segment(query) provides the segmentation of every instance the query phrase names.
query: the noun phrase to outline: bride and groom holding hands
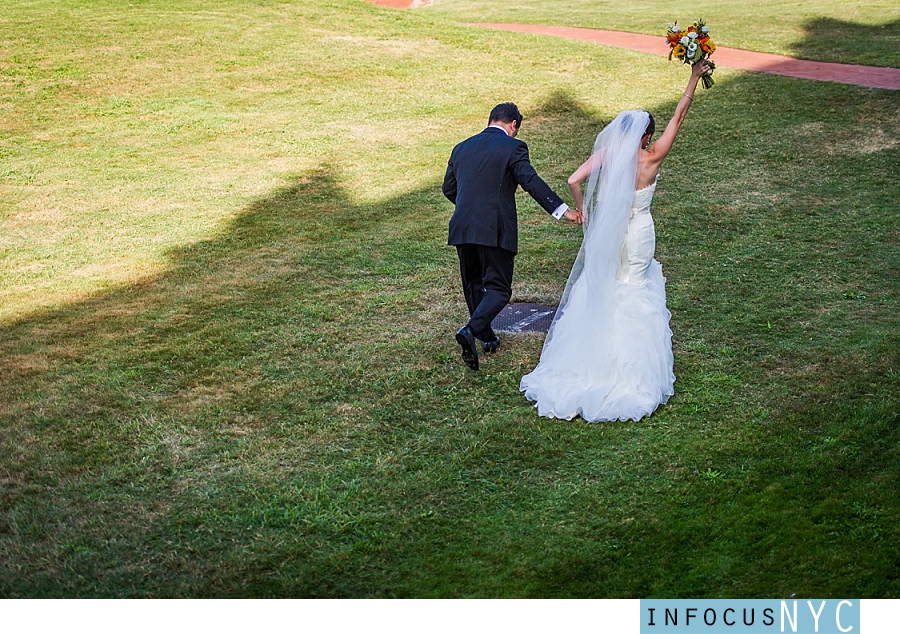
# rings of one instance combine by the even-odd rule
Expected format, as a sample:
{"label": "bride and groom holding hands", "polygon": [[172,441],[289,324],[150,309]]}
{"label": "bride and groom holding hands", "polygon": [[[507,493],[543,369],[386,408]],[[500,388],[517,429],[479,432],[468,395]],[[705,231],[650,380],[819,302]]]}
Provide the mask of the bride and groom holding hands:
{"label": "bride and groom holding hands", "polygon": [[576,208],[570,208],[538,175],[530,163],[527,145],[516,138],[523,118],[514,104],[506,103],[493,108],[486,130],[456,145],[451,154],[441,191],[456,207],[450,222],[448,244],[457,247],[463,291],[471,319],[455,334],[466,366],[479,370],[477,339],[486,355],[495,352],[501,344],[490,323],[509,301],[517,243],[516,189],[519,185],[555,218],[583,225],[584,238],[535,369],[521,379],[520,389],[544,417],[568,419],[581,415],[586,421],[637,420],[652,413],[674,393],[673,355],[662,268],[654,258],[655,232],[650,207],[661,163],[670,151],[691,104],[698,81],[712,71],[704,61],[693,65],[691,76],[672,118],[656,142],[650,144],[656,127],[652,116],[644,110],[623,111],[599,133],[591,155],[567,180]]}

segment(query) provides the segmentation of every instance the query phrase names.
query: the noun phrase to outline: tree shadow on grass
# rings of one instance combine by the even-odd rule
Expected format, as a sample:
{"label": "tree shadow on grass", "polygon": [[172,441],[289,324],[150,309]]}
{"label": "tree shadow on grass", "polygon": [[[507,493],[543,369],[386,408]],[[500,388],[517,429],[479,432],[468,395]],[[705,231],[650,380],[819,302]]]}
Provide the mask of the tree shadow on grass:
{"label": "tree shadow on grass", "polygon": [[[518,377],[536,362],[539,344],[517,338],[479,375],[462,368],[449,337],[463,314],[452,250],[444,245],[449,206],[435,185],[369,205],[351,203],[332,168],[313,173],[247,208],[221,236],[175,251],[164,275],[0,328],[0,595],[9,596],[747,596],[801,590],[873,596],[896,593],[895,508],[881,491],[897,490],[895,374],[897,284],[891,278],[890,241],[872,247],[871,234],[891,235],[897,222],[878,213],[890,200],[896,145],[854,145],[859,130],[871,130],[891,115],[890,103],[861,89],[810,83],[801,97],[785,79],[750,75],[722,84],[694,107],[699,126],[687,128],[670,160],[654,210],[675,320],[678,394],[671,404],[642,423],[595,426],[539,420],[516,391]],[[580,163],[601,125],[598,116],[555,94],[529,118],[523,131],[539,171],[554,184]],[[523,231],[517,276],[561,288],[578,244],[578,235],[528,204],[520,207]],[[719,152],[716,170],[696,170],[690,149],[715,134]],[[822,128],[842,152],[797,151],[798,138],[820,138]],[[843,108],[823,113],[820,103],[837,103]]]}
{"label": "tree shadow on grass", "polygon": [[897,49],[900,38],[900,19],[880,25],[866,25],[825,17],[819,17],[807,21],[804,26],[807,36],[791,46],[794,55],[802,59],[891,67],[895,68],[900,67],[900,54]]}
{"label": "tree shadow on grass", "polygon": [[[295,523],[269,514],[287,486],[310,513],[293,519],[303,524],[318,513],[339,532],[354,524],[334,504],[346,491],[328,478],[333,465],[388,441],[367,436],[390,424],[408,432],[410,395],[458,382],[458,363],[448,364],[452,333],[465,308],[458,291],[455,255],[446,244],[446,225],[451,208],[436,185],[373,204],[351,203],[332,168],[323,168],[249,206],[221,235],[171,252],[166,273],[64,308],[37,315],[0,327],[0,480],[2,487],[0,526],[4,552],[0,595],[13,596],[241,594],[239,580],[204,577],[210,565],[226,576],[229,565],[221,560],[221,536],[184,537],[184,523],[213,527],[232,538],[249,524]],[[315,571],[312,580],[295,580],[295,595],[331,595],[348,593]],[[174,543],[176,551],[203,552],[189,565],[164,552],[163,543]],[[442,415],[443,395],[421,404],[425,418]],[[284,485],[307,456],[301,484]],[[334,498],[323,511],[308,510],[323,497]],[[272,500],[258,500],[254,488],[271,492]],[[578,234],[569,230],[570,252],[577,248]],[[345,547],[347,536],[336,536],[334,548]],[[159,578],[145,578],[147,567]]]}
{"label": "tree shadow on grass", "polygon": [[[165,273],[60,309],[38,314],[0,328],[5,369],[2,389],[11,389],[9,403],[26,394],[20,387],[49,378],[54,383],[63,369],[95,366],[96,372],[79,375],[82,380],[101,380],[105,386],[121,381],[121,394],[151,391],[156,401],[191,388],[220,369],[236,366],[276,344],[273,340],[289,334],[303,350],[291,349],[321,364],[351,336],[403,338],[422,335],[421,313],[459,316],[464,307],[458,298],[454,251],[446,245],[446,224],[452,210],[436,185],[375,204],[352,204],[336,176],[340,169],[324,167],[248,206],[221,235],[170,252],[170,265]],[[570,102],[553,96],[537,114],[540,122],[530,128],[539,137],[541,125],[553,127],[556,121],[568,116],[584,129],[597,129],[599,123]],[[569,240],[570,250],[577,249],[579,234],[547,224],[544,228]],[[71,393],[41,393],[42,411],[58,399],[63,403]],[[233,387],[227,377],[216,375],[226,393]],[[538,209],[531,201],[521,215]],[[97,403],[92,408],[98,411],[113,403]],[[13,407],[9,413],[19,416],[22,412]]]}

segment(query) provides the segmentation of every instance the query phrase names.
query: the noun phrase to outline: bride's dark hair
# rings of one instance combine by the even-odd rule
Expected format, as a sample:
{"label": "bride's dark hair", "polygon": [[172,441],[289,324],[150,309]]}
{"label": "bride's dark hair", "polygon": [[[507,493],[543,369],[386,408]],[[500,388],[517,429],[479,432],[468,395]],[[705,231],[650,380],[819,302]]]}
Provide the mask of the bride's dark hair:
{"label": "bride's dark hair", "polygon": [[652,115],[648,111],[647,113],[649,117],[649,122],[643,136],[645,136],[648,134],[652,136],[655,132],[655,121]]}

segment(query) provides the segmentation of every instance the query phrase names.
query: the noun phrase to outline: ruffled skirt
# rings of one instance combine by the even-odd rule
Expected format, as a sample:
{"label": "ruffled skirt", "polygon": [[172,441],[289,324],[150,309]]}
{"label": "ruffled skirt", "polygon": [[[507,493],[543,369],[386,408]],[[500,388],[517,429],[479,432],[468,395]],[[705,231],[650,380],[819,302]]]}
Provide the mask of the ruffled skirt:
{"label": "ruffled skirt", "polygon": [[[566,306],[553,323],[537,368],[521,379],[520,388],[542,416],[569,420],[579,415],[589,422],[624,420],[636,421],[651,414],[674,394],[673,354],[671,344],[670,313],[666,307],[665,282],[659,262],[652,260],[638,283],[617,281],[612,306],[596,306],[590,298],[588,276],[582,276],[572,288]],[[595,311],[611,311],[598,320]]]}

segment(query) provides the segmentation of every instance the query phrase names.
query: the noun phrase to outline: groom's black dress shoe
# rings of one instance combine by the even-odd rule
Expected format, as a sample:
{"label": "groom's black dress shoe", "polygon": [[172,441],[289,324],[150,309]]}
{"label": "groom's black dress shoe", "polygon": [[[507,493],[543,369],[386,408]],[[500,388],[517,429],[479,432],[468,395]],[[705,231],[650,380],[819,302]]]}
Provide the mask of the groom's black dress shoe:
{"label": "groom's black dress shoe", "polygon": [[496,352],[500,345],[500,338],[496,336],[492,341],[487,341],[483,342],[483,349],[485,354],[491,354]]}
{"label": "groom's black dress shoe", "polygon": [[462,348],[462,357],[465,364],[471,369],[477,371],[479,368],[479,364],[474,335],[469,327],[465,326],[456,333],[456,339]]}

